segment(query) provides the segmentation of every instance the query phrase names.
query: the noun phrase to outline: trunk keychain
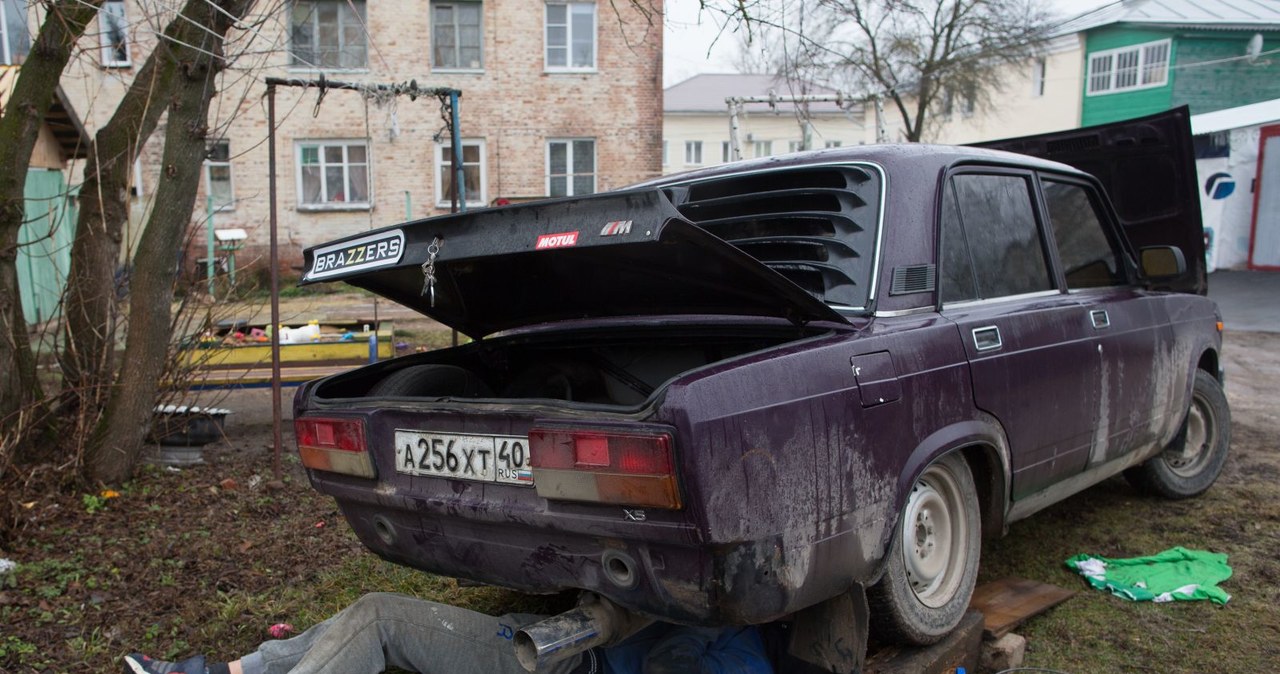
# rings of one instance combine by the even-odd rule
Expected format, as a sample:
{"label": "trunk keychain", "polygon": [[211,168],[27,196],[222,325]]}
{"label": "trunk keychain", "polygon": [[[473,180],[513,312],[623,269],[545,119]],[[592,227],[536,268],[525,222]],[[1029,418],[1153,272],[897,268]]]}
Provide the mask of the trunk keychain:
{"label": "trunk keychain", "polygon": [[421,294],[429,297],[429,304],[433,309],[435,305],[435,275],[434,262],[444,241],[437,235],[427,249],[428,255],[427,261],[422,264],[421,268],[424,275],[424,285]]}

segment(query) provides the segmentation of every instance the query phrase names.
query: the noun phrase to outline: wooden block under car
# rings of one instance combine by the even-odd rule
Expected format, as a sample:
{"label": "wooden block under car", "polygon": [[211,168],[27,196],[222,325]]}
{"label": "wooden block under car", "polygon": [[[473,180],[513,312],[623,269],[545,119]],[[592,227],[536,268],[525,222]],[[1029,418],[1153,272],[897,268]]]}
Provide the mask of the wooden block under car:
{"label": "wooden block under car", "polygon": [[983,617],[981,613],[971,610],[966,614],[953,632],[937,644],[923,647],[892,647],[883,649],[868,657],[865,668],[866,674],[941,674],[962,667],[971,672],[977,671],[983,630]]}

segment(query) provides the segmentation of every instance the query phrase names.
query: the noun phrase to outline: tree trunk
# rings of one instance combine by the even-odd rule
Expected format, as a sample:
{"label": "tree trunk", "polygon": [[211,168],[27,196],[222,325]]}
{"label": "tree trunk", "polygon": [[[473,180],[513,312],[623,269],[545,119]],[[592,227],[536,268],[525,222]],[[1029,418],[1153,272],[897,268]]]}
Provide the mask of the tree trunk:
{"label": "tree trunk", "polygon": [[[78,402],[81,410],[92,413],[102,405],[115,372],[116,314],[116,272],[119,264],[124,225],[128,216],[128,185],[134,159],[153,132],[166,108],[165,101],[175,84],[178,65],[172,52],[183,44],[198,45],[207,37],[207,26],[227,25],[229,21],[204,0],[188,0],[181,12],[192,21],[175,19],[166,28],[163,36],[138,73],[107,124],[97,132],[85,163],[85,177],[80,192],[80,207],[72,250],[70,272],[63,298],[64,316],[64,347],[60,357],[65,397]],[[223,1],[220,5],[243,4]]]}
{"label": "tree trunk", "polygon": [[[146,224],[135,259],[130,284],[129,328],[124,357],[125,366],[112,390],[104,415],[86,455],[87,478],[112,485],[129,478],[140,456],[142,443],[149,428],[172,328],[170,313],[176,269],[174,259],[192,215],[206,151],[206,135],[210,103],[215,93],[217,74],[222,68],[222,38],[232,23],[228,16],[243,17],[255,0],[223,0],[217,4],[221,10],[204,10],[205,38],[189,41],[199,49],[178,45],[168,50],[175,56],[176,74],[172,84],[160,179],[155,196],[155,205]],[[207,8],[210,4],[200,0],[199,5]]]}
{"label": "tree trunk", "polygon": [[15,437],[21,431],[18,413],[22,410],[42,403],[43,395],[22,309],[16,261],[19,232],[25,218],[24,191],[31,155],[55,93],[58,82],[75,46],[103,0],[59,0],[48,5],[47,14],[33,43],[31,51],[21,68],[0,120],[0,436]]}

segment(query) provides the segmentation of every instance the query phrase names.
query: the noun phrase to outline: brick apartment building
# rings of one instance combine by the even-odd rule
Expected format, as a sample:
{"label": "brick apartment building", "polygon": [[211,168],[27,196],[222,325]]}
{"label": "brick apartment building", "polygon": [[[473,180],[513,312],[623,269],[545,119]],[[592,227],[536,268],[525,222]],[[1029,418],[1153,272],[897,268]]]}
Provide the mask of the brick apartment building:
{"label": "brick apartment building", "polygon": [[[497,200],[585,194],[614,188],[660,174],[662,120],[661,15],[641,13],[632,2],[529,0],[291,0],[257,3],[259,13],[231,35],[226,52],[239,55],[224,77],[212,109],[210,153],[193,221],[196,225],[187,262],[203,257],[206,211],[211,202],[214,229],[245,229],[249,237],[237,260],[240,267],[266,259],[269,210],[265,76],[380,84],[416,81],[418,86],[460,89],[460,122],[468,208],[489,205]],[[317,107],[318,90],[282,87],[276,91],[279,237],[284,264],[298,264],[303,246],[372,228],[449,211],[450,142],[439,102],[432,96],[381,101],[353,91],[329,90]],[[85,55],[68,70],[64,86],[91,131],[105,123],[162,29],[164,18],[144,15],[157,3],[109,0],[85,39]],[[132,239],[139,233],[158,170],[161,128],[145,149],[137,165]]]}

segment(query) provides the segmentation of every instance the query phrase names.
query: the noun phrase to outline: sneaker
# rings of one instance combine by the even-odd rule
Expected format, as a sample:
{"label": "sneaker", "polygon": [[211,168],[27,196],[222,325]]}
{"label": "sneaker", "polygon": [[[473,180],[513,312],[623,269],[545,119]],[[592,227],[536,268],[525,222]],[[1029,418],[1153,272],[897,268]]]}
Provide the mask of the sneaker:
{"label": "sneaker", "polygon": [[196,656],[180,662],[170,662],[153,659],[140,653],[133,653],[124,658],[126,674],[206,674],[207,670],[204,656]]}

